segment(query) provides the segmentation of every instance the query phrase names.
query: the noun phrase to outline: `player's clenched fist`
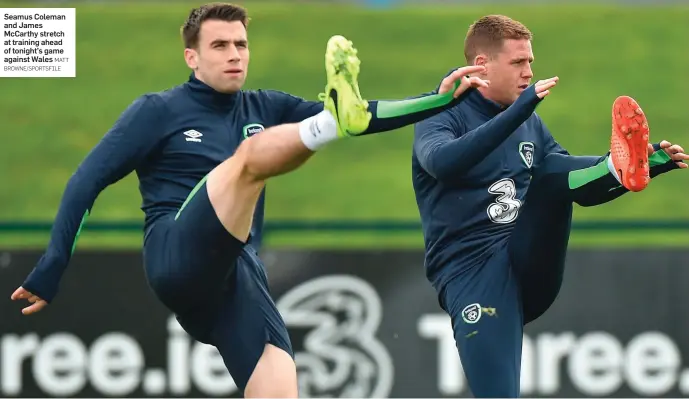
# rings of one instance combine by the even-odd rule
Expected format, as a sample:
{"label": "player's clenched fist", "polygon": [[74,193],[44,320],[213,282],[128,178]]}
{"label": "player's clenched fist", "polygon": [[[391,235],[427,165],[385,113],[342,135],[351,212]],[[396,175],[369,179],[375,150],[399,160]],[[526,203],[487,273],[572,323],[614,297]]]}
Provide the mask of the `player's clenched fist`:
{"label": "player's clenched fist", "polygon": [[22,287],[18,287],[11,296],[11,300],[16,300],[27,299],[31,305],[26,307],[22,309],[22,313],[26,315],[34,313],[39,311],[44,308],[47,304],[47,302],[39,297],[26,290]]}

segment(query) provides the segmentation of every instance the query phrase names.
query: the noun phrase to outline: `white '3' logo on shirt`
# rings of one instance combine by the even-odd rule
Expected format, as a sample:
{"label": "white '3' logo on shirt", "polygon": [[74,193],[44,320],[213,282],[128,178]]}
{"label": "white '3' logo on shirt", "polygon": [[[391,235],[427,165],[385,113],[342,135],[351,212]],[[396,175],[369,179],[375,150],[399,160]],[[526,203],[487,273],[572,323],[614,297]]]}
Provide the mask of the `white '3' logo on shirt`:
{"label": "white '3' logo on shirt", "polygon": [[519,211],[522,205],[521,201],[516,198],[517,192],[514,180],[507,178],[498,181],[491,185],[488,190],[492,195],[498,195],[494,202],[490,204],[487,210],[488,215],[492,222],[500,224],[505,224],[513,222],[517,219]]}

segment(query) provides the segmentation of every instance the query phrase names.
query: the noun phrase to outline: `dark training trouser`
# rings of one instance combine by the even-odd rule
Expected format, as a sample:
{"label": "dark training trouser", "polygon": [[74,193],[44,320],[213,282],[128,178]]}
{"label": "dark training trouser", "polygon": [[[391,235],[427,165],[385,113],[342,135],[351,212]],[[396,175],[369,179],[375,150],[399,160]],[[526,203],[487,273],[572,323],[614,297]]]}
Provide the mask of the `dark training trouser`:
{"label": "dark training trouser", "polygon": [[177,219],[172,215],[156,222],[145,243],[144,256],[149,284],[161,302],[176,315],[181,326],[196,340],[216,347],[221,355],[227,368],[239,389],[243,391],[267,343],[279,347],[294,357],[287,329],[269,293],[266,272],[254,249],[235,238],[225,229],[218,219],[208,197],[205,182],[196,193],[192,193],[190,199]]}
{"label": "dark training trouser", "polygon": [[[510,239],[498,246],[483,264],[476,266],[450,281],[441,289],[439,297],[441,305],[451,317],[455,340],[470,389],[475,397],[519,397],[523,326],[541,316],[555,301],[561,286],[571,225],[574,198],[582,193],[574,194],[569,185],[569,171],[588,169],[600,162],[598,157],[574,157],[555,154],[548,156],[544,165],[533,179]],[[621,195],[623,191],[611,191],[617,184],[612,175],[607,174],[600,166],[598,176],[594,172],[586,190],[596,194],[598,203],[607,202]]]}
{"label": "dark training trouser", "polygon": [[459,355],[470,390],[475,397],[518,397],[519,388],[523,323],[523,317],[518,278],[511,267],[506,242],[483,264],[470,269],[447,283],[440,292],[439,300],[442,307],[450,316]]}

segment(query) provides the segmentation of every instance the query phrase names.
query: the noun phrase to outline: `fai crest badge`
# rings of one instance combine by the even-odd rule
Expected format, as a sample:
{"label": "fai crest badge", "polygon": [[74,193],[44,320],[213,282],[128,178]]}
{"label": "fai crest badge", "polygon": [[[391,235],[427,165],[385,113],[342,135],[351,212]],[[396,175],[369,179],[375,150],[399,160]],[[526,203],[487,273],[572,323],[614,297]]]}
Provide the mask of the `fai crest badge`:
{"label": "fai crest badge", "polygon": [[534,144],[531,142],[521,142],[519,145],[519,152],[521,157],[529,169],[533,166],[533,163],[535,148]]}
{"label": "fai crest badge", "polygon": [[244,138],[247,138],[252,136],[260,132],[265,130],[264,126],[260,124],[256,123],[252,123],[252,124],[245,125],[242,130],[243,130],[243,134]]}
{"label": "fai crest badge", "polygon": [[464,322],[469,324],[473,324],[477,323],[480,319],[482,314],[482,309],[479,303],[472,303],[474,304],[467,305],[462,311],[461,315]]}

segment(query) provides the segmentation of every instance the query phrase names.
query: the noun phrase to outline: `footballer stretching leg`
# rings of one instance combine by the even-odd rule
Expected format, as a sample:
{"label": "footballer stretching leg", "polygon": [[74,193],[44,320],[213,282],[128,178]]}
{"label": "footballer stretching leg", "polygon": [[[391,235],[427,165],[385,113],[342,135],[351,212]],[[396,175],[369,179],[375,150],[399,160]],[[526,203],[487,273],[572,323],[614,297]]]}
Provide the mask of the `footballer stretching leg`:
{"label": "footballer stretching leg", "polygon": [[530,84],[533,74],[532,34],[524,25],[506,16],[490,15],[481,18],[470,27],[465,40],[465,59],[468,64],[487,65],[486,73],[481,75],[491,81],[491,86],[468,94],[461,104],[416,125],[412,158],[412,180],[424,232],[426,276],[439,294],[440,305],[451,317],[455,340],[471,392],[476,397],[520,397],[520,365],[524,324],[535,319],[551,305],[559,290],[570,228],[573,204],[592,206],[609,202],[626,192],[643,190],[652,176],[682,165],[673,163],[685,159],[680,148],[664,143],[649,149],[646,118],[637,106],[624,97],[615,102],[613,114],[614,131],[609,155],[594,157],[572,156],[556,142],[534,108],[560,80],[556,77]]}

